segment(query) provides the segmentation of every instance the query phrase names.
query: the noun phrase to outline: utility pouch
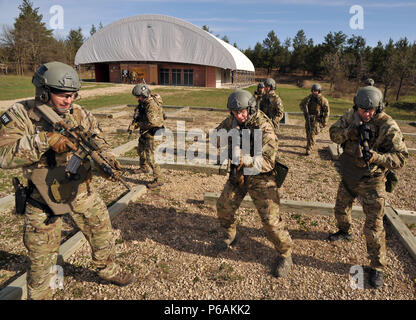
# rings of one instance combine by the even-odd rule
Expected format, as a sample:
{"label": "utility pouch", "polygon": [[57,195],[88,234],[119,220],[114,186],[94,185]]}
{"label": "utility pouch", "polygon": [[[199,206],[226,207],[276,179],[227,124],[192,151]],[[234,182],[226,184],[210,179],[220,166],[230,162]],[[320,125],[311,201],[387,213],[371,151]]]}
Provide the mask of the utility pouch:
{"label": "utility pouch", "polygon": [[239,186],[243,185],[244,183],[244,175],[242,174],[242,170],[238,170],[238,166],[234,164],[231,164],[230,168],[230,172],[229,179],[232,185]]}
{"label": "utility pouch", "polygon": [[392,193],[395,188],[396,187],[398,182],[398,178],[395,172],[390,170],[388,170],[386,174],[386,180],[385,184],[386,190],[387,192]]}
{"label": "utility pouch", "polygon": [[277,161],[276,161],[274,169],[275,175],[275,180],[278,188],[280,188],[282,185],[287,175],[289,168],[283,164]]}

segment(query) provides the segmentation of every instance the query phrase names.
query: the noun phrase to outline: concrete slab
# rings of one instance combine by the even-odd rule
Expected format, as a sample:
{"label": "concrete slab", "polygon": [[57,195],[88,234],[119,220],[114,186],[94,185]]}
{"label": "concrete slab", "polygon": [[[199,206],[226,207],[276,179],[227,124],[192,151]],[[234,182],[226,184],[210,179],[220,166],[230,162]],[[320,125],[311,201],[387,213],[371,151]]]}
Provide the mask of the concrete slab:
{"label": "concrete slab", "polygon": [[0,199],[0,211],[6,210],[13,206],[14,206],[15,202],[15,198],[14,194],[10,194]]}
{"label": "concrete slab", "polygon": [[[285,199],[281,199],[280,208],[283,212],[284,211],[296,212],[300,214],[320,215],[329,216],[334,216],[334,204],[316,202],[298,201]],[[220,194],[218,193],[206,192],[204,196],[204,203],[210,205],[215,206]],[[409,211],[400,210],[397,214],[399,217],[406,216],[407,223],[416,223],[416,214],[414,214]],[[362,218],[365,216],[361,206],[353,206],[352,211],[352,218]],[[247,208],[255,208],[254,204],[250,196],[248,194],[243,200],[241,206]]]}
{"label": "concrete slab", "polygon": [[[163,168],[172,170],[185,171],[190,171],[196,173],[207,173],[212,174],[227,175],[227,169],[226,165],[220,166],[221,165],[200,164],[194,163],[196,164],[191,164],[169,163],[158,164]],[[130,165],[139,166],[140,162],[138,158],[117,158],[121,165]]]}
{"label": "concrete slab", "polygon": [[175,111],[173,111],[165,113],[165,115],[169,118],[175,116],[180,113],[183,112],[189,111],[189,107],[184,107],[180,108]]}
{"label": "concrete slab", "polygon": [[187,117],[171,116],[167,116],[167,120],[176,120],[188,122],[193,122],[194,120],[194,118],[192,117]]}
{"label": "concrete slab", "polygon": [[412,258],[416,261],[416,238],[402,220],[398,212],[391,207],[386,205],[385,211],[385,215],[388,221],[392,227],[400,241],[403,245],[408,251]]}
{"label": "concrete slab", "polygon": [[329,152],[333,161],[338,160],[343,151],[341,146],[339,145],[334,143],[330,143],[328,146]]}
{"label": "concrete slab", "polygon": [[119,156],[131,150],[136,147],[138,143],[137,139],[133,140],[132,140],[127,143],[124,144],[113,149],[112,150],[113,153],[117,156]]}

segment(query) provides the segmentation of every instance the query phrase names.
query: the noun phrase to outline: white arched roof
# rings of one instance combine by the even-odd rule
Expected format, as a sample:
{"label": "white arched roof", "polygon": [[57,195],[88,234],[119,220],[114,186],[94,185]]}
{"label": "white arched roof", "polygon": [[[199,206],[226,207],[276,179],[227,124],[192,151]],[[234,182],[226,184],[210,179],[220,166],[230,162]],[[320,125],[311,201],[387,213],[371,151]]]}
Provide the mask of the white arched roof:
{"label": "white arched roof", "polygon": [[104,62],[129,61],[168,62],[194,64],[212,66],[226,69],[250,71],[254,72],[254,67],[251,61],[238,49],[196,26],[180,19],[162,15],[139,15],[119,20],[101,29],[88,39],[80,48],[75,57],[75,65]]}

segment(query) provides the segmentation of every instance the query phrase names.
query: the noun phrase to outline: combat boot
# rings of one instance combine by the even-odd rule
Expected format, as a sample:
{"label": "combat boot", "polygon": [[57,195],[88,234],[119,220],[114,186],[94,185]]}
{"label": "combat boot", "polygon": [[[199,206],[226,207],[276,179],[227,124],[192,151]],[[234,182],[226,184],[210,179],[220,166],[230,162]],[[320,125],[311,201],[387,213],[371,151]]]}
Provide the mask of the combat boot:
{"label": "combat boot", "polygon": [[352,240],[352,235],[347,232],[345,232],[341,230],[340,230],[335,233],[329,235],[328,238],[329,241],[333,241],[344,240],[348,241]]}
{"label": "combat boot", "polygon": [[147,187],[150,189],[154,189],[158,187],[163,185],[163,182],[159,180],[155,179],[153,182],[148,184]]}
{"label": "combat boot", "polygon": [[279,257],[277,261],[277,265],[274,273],[276,277],[285,278],[289,273],[291,269],[292,263],[293,265],[292,256],[290,255],[287,257]]}
{"label": "combat boot", "polygon": [[100,275],[100,276],[102,279],[119,286],[126,286],[130,284],[134,281],[134,275],[128,272],[120,270],[118,273],[111,277],[105,276]]}
{"label": "combat boot", "polygon": [[236,242],[236,230],[235,226],[230,228],[226,230],[226,235],[221,239],[217,242],[215,243],[214,247],[215,249],[218,253],[224,251],[229,248],[230,245]]}
{"label": "combat boot", "polygon": [[370,285],[375,289],[381,287],[383,284],[383,272],[375,269],[371,269],[370,271],[369,280]]}
{"label": "combat boot", "polygon": [[306,155],[310,155],[311,153],[311,149],[309,148],[307,148],[305,154]]}
{"label": "combat boot", "polygon": [[147,166],[142,166],[138,169],[134,170],[134,174],[149,173],[151,172],[151,169]]}

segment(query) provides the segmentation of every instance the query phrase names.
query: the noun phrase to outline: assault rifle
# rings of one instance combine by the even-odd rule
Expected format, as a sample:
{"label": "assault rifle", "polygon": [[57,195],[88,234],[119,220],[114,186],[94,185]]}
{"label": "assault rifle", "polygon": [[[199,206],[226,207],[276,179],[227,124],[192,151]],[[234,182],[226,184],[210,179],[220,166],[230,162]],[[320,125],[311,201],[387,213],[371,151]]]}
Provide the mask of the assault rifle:
{"label": "assault rifle", "polygon": [[307,103],[305,105],[306,114],[307,120],[306,118],[307,122],[307,130],[308,128],[307,133],[307,134],[309,138],[312,134],[312,132],[311,129],[312,131],[310,120],[310,116],[309,112],[308,105],[310,101],[310,99],[308,99]]}
{"label": "assault rifle", "polygon": [[365,162],[368,169],[369,171],[370,169],[369,162],[372,156],[372,152],[370,151],[369,142],[370,138],[371,130],[368,124],[368,123],[363,122],[358,128],[359,134],[359,143],[361,147],[362,156]]}
{"label": "assault rifle", "polygon": [[68,178],[75,179],[78,175],[78,170],[85,158],[90,157],[98,167],[100,169],[109,177],[123,184],[126,188],[130,190],[130,188],[127,183],[123,180],[119,172],[121,168],[112,160],[102,154],[101,150],[96,141],[96,135],[86,130],[80,125],[76,127],[70,127],[63,119],[59,117],[57,113],[47,105],[39,105],[36,108],[47,122],[52,126],[54,130],[65,136],[74,143],[77,149],[72,151],[72,156],[67,164],[66,171]]}

